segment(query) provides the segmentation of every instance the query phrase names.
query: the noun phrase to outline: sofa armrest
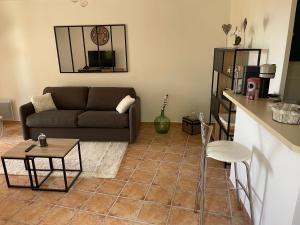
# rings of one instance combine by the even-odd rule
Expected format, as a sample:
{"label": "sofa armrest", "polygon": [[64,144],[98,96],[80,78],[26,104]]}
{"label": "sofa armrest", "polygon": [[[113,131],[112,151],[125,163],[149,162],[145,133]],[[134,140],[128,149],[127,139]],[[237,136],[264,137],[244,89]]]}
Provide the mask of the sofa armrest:
{"label": "sofa armrest", "polygon": [[141,102],[139,97],[137,96],[134,104],[131,105],[129,109],[129,120],[130,138],[130,143],[133,143],[136,139],[138,135],[140,127],[141,119]]}
{"label": "sofa armrest", "polygon": [[24,140],[30,139],[29,127],[27,127],[26,122],[27,117],[35,112],[34,108],[31,102],[26,104],[25,104],[19,107],[21,108],[19,110],[21,122],[22,127],[23,135]]}

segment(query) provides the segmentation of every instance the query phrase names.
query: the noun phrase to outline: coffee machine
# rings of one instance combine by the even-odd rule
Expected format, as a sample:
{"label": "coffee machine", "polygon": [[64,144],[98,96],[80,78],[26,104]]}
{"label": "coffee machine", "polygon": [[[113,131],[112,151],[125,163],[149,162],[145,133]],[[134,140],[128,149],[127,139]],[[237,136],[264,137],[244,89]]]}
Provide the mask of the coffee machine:
{"label": "coffee machine", "polygon": [[275,77],[276,69],[276,65],[274,64],[264,64],[260,66],[259,78],[261,79],[260,84],[259,97],[262,98],[267,98],[268,96],[270,80],[271,79]]}

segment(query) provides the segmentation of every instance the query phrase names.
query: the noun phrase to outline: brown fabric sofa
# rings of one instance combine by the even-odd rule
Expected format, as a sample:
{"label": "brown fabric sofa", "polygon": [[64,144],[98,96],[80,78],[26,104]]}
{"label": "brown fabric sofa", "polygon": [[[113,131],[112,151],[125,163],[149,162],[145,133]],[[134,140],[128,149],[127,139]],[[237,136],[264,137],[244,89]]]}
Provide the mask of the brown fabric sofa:
{"label": "brown fabric sofa", "polygon": [[[47,137],[58,138],[78,138],[84,141],[128,141],[133,144],[138,134],[140,123],[140,99],[136,94],[134,88],[112,87],[48,87],[44,89],[43,93],[51,93],[54,102],[58,110],[45,111],[36,114],[32,103],[28,103],[20,107],[20,114],[23,131],[23,136],[25,140],[32,139],[36,140],[40,133],[44,133]],[[120,114],[115,110],[117,105],[127,94],[136,99],[135,103],[131,105],[128,111],[124,114]]]}

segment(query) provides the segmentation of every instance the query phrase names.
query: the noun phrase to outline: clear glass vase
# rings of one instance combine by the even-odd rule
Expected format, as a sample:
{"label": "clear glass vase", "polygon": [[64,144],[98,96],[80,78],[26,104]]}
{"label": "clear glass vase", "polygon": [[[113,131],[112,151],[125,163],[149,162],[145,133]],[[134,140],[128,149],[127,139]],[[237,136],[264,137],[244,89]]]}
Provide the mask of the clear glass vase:
{"label": "clear glass vase", "polygon": [[168,133],[170,126],[170,119],[164,115],[164,110],[161,110],[161,112],[160,116],[156,117],[154,121],[154,124],[156,132],[159,133],[163,134]]}

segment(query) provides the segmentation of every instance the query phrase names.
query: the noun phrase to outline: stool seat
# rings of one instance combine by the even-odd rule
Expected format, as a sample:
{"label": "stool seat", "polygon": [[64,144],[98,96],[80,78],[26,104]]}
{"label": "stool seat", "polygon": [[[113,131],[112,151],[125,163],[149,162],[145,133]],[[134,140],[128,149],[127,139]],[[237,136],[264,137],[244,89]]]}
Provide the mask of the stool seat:
{"label": "stool seat", "polygon": [[207,157],[209,157],[215,159],[219,161],[227,162],[228,163],[241,162],[249,160],[251,157],[251,151],[247,148],[244,146],[240,144],[235,142],[229,141],[219,140],[221,141],[216,141],[208,143],[207,146]]}

